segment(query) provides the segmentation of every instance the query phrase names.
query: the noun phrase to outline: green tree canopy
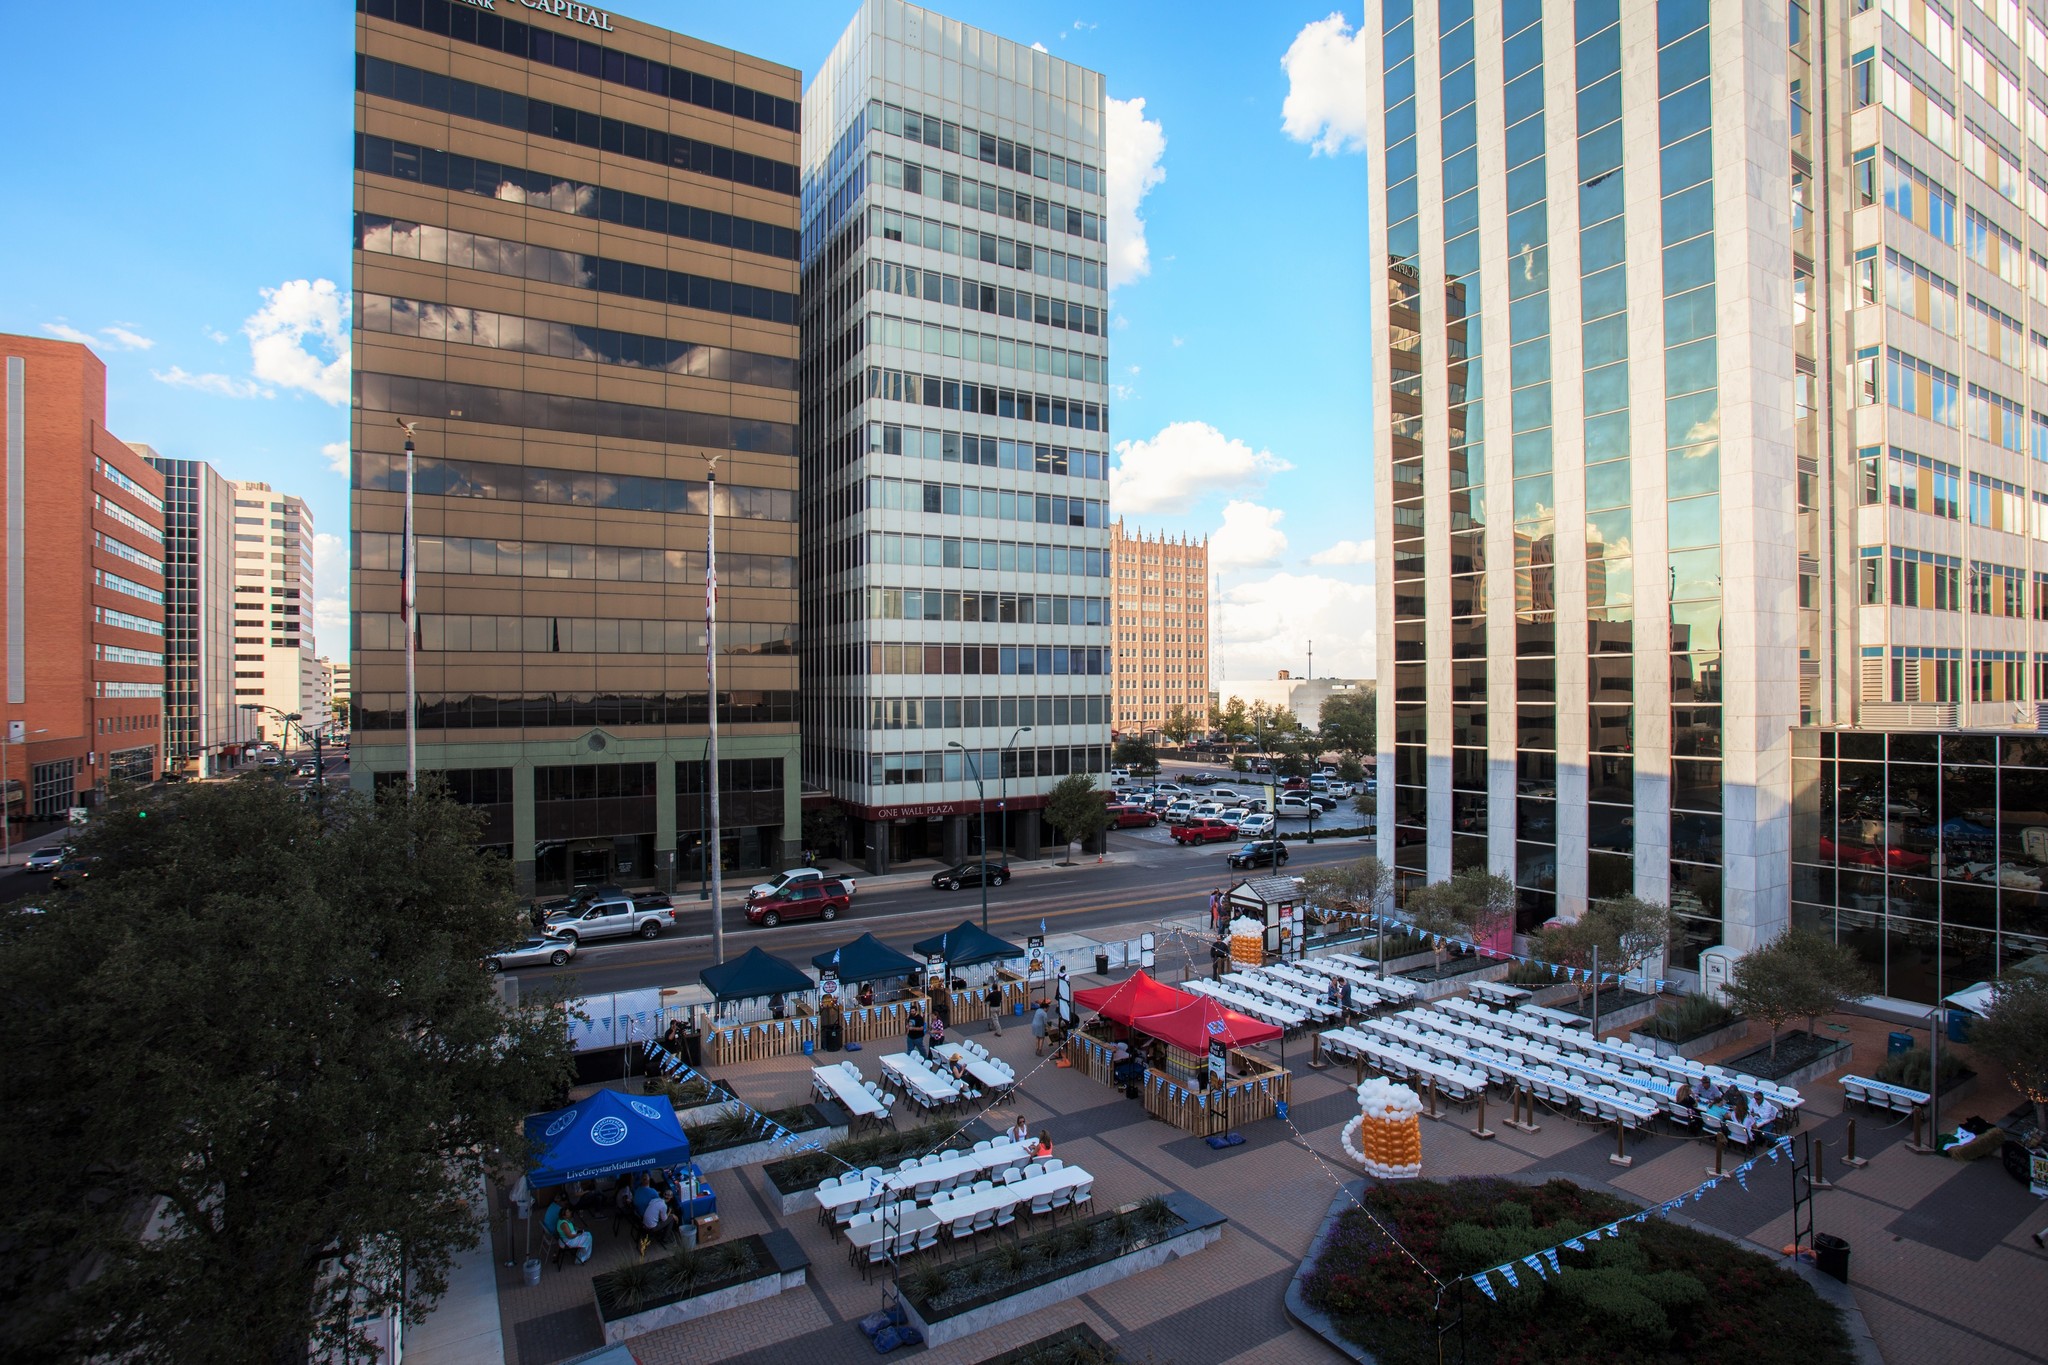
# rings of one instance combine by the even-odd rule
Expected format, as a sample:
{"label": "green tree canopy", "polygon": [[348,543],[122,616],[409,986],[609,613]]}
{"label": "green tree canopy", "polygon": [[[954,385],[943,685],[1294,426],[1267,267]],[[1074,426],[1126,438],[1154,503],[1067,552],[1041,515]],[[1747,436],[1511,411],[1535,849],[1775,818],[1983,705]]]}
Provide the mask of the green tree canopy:
{"label": "green tree canopy", "polygon": [[479,819],[437,789],[372,801],[335,792],[323,817],[280,783],[194,785],[115,801],[82,838],[83,853],[100,859],[92,879],[0,922],[0,1048],[8,1058],[8,1103],[0,1109],[0,1131],[20,1190],[0,1271],[0,1350],[14,1360],[283,1362],[367,1349],[351,1340],[351,1318],[402,1305],[415,1323],[445,1287],[450,1260],[482,1232],[469,1206],[483,1161],[525,1158],[521,1119],[558,1101],[573,1073],[559,1006],[502,1003],[479,959],[525,934],[501,861],[478,853]]}
{"label": "green tree canopy", "polygon": [[1797,1017],[1814,1021],[1872,990],[1871,975],[1854,950],[1809,930],[1793,927],[1738,961],[1725,993],[1738,1010],[1769,1025],[1773,1057],[1781,1026]]}
{"label": "green tree canopy", "polygon": [[1251,718],[1248,708],[1241,697],[1231,696],[1227,702],[1214,709],[1212,713],[1212,724],[1223,732],[1227,741],[1235,744],[1238,736],[1251,734]]}
{"label": "green tree canopy", "polygon": [[1391,892],[1393,884],[1393,870],[1373,855],[1353,860],[1321,865],[1307,869],[1300,878],[1305,894],[1310,901],[1325,908],[1352,907],[1368,912],[1377,909]]}
{"label": "green tree canopy", "polygon": [[1060,780],[1050,791],[1046,810],[1048,819],[1064,842],[1085,842],[1106,829],[1109,822],[1109,813],[1101,792],[1086,774],[1073,774]]}
{"label": "green tree canopy", "polygon": [[1974,1048],[2005,1067],[2016,1090],[2034,1105],[2036,1125],[2048,1131],[2048,980],[2032,975],[2009,975],[1996,982],[1991,1009],[1985,1019],[1973,1027],[1969,1041]]}
{"label": "green tree canopy", "polygon": [[1177,745],[1185,745],[1202,727],[1202,718],[1182,706],[1174,706],[1167,715],[1160,728],[1162,734]]}
{"label": "green tree canopy", "polygon": [[1333,694],[1323,701],[1319,714],[1319,732],[1323,748],[1355,759],[1377,753],[1376,728],[1376,697],[1374,689],[1362,687],[1352,691]]}
{"label": "green tree canopy", "polygon": [[[1515,887],[1508,879],[1476,866],[1460,870],[1447,880],[1414,889],[1407,897],[1406,910],[1418,931],[1468,941],[1487,938],[1512,918],[1516,901]],[[1440,963],[1446,951],[1441,944],[1435,948]]]}
{"label": "green tree canopy", "polygon": [[1153,745],[1141,737],[1133,735],[1122,739],[1117,743],[1113,755],[1115,762],[1137,771],[1154,772],[1158,770],[1159,764],[1156,750]]}
{"label": "green tree canopy", "polygon": [[1627,977],[1640,972],[1649,959],[1660,953],[1670,938],[1672,919],[1668,905],[1629,896],[1593,901],[1577,921],[1544,928],[1533,937],[1532,951],[1539,960],[1576,969],[1592,969],[1597,959],[1599,973]]}

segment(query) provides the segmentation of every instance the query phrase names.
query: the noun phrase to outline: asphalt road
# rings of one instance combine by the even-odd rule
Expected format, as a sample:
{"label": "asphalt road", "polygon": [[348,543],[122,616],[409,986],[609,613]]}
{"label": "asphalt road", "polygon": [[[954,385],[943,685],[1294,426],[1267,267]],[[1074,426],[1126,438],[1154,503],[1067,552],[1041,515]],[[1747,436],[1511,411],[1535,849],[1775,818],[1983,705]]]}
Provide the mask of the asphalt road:
{"label": "asphalt road", "polygon": [[[988,889],[989,930],[1018,943],[1044,920],[1049,935],[1205,912],[1209,890],[1241,880],[1224,862],[1237,843],[1184,848],[1166,842],[1164,828],[1112,835],[1111,861],[1099,865],[1086,856],[1072,868],[1026,863],[1007,885]],[[750,927],[737,904],[724,909],[728,959],[755,945],[803,965],[815,953],[870,931],[904,952],[913,941],[980,917],[980,890],[942,891],[923,883],[863,889],[855,896],[851,912],[832,922],[788,923],[772,929]],[[516,976],[529,991],[557,980],[579,994],[695,984],[699,968],[712,964],[708,911],[688,889],[677,892],[678,930],[661,938],[586,945],[568,968],[520,968]],[[1297,874],[1306,867],[1365,856],[1371,849],[1367,840],[1345,839],[1311,845],[1292,841],[1286,873]]]}

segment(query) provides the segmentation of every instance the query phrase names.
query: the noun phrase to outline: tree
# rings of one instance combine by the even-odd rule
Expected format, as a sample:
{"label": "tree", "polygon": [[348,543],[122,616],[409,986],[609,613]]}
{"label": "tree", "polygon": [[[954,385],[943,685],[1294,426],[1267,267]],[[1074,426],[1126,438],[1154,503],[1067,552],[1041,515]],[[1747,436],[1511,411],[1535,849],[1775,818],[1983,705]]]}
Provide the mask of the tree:
{"label": "tree", "polygon": [[835,803],[804,811],[802,818],[802,837],[805,848],[822,853],[840,854],[846,830],[845,811]]}
{"label": "tree", "polygon": [[1234,696],[1216,712],[1214,722],[1217,728],[1223,731],[1228,742],[1236,744],[1239,736],[1250,733],[1251,719],[1248,709],[1242,698]]}
{"label": "tree", "polygon": [[[1488,938],[1512,916],[1517,898],[1512,882],[1479,866],[1459,870],[1451,879],[1414,889],[1407,898],[1407,909],[1416,929],[1422,933],[1469,941]],[[1434,945],[1439,968],[1446,954],[1443,944]]]}
{"label": "tree", "polygon": [[1376,857],[1367,856],[1355,860],[1322,865],[1306,870],[1300,879],[1305,897],[1309,902],[1325,908],[1353,907],[1369,913],[1375,911],[1392,891],[1393,871]]}
{"label": "tree", "polygon": [[559,1002],[503,1003],[479,959],[526,934],[501,861],[476,851],[481,821],[434,786],[415,797],[329,794],[325,817],[278,783],[196,785],[113,802],[81,839],[83,854],[99,859],[92,879],[42,901],[49,914],[9,914],[0,926],[0,1041],[10,1073],[0,1132],[22,1188],[36,1192],[9,1221],[10,1252],[0,1263],[0,1351],[17,1360],[284,1362],[368,1352],[350,1320],[396,1307],[416,1323],[445,1289],[451,1260],[483,1231],[469,1206],[483,1162],[524,1160],[523,1117],[557,1103],[574,1073]]}
{"label": "tree", "polygon": [[1353,691],[1333,694],[1324,700],[1319,711],[1319,732],[1324,749],[1354,757],[1363,757],[1377,752],[1376,694],[1372,688],[1360,688]]}
{"label": "tree", "polygon": [[1280,776],[1288,778],[1304,777],[1310,772],[1310,760],[1297,750],[1290,749],[1279,757],[1277,764],[1277,771]]}
{"label": "tree", "polygon": [[2009,975],[1997,981],[1988,1015],[1972,1027],[1970,1042],[1981,1053],[2005,1067],[2014,1087],[2034,1105],[2036,1127],[2048,1132],[2048,981],[2036,976]]}
{"label": "tree", "polygon": [[1349,784],[1356,784],[1364,781],[1365,771],[1363,765],[1357,758],[1346,755],[1338,762],[1338,779]]}
{"label": "tree", "polygon": [[1377,824],[1379,793],[1360,790],[1352,798],[1353,805],[1366,825],[1371,826]]}
{"label": "tree", "polygon": [[1074,774],[1060,780],[1048,794],[1047,817],[1064,842],[1086,842],[1108,828],[1109,814],[1101,793],[1086,774]]}
{"label": "tree", "polygon": [[[1668,905],[1629,896],[1594,901],[1576,922],[1544,928],[1533,939],[1534,955],[1542,961],[1578,970],[1592,970],[1596,964],[1600,974],[1626,977],[1638,973],[1649,959],[1662,951],[1672,932],[1672,916]],[[1578,994],[1582,1000],[1588,992],[1583,981]],[[1591,983],[1592,994],[1597,995],[1599,982]]]}
{"label": "tree", "polygon": [[1766,1023],[1771,1029],[1771,1054],[1774,1059],[1779,1030],[1792,1019],[1805,1017],[1811,1028],[1821,1015],[1832,1013],[1849,1000],[1869,993],[1873,986],[1867,969],[1853,950],[1807,929],[1789,928],[1769,944],[1746,955],[1736,965],[1726,992],[1731,1003],[1745,1014]]}
{"label": "tree", "polygon": [[1153,772],[1158,770],[1159,765],[1156,748],[1142,737],[1131,735],[1119,741],[1114,751],[1114,761],[1135,771]]}
{"label": "tree", "polygon": [[1160,727],[1162,734],[1179,746],[1185,746],[1188,741],[1201,727],[1201,719],[1182,706],[1174,706]]}

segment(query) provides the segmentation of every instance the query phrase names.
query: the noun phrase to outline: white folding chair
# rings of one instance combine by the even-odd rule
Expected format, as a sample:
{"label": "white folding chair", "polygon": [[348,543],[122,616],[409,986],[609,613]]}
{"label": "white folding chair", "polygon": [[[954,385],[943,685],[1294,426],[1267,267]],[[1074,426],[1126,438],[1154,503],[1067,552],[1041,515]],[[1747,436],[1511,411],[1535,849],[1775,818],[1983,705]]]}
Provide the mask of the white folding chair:
{"label": "white folding chair", "polygon": [[1030,1208],[1030,1214],[1034,1218],[1050,1215],[1053,1195],[1048,1192],[1042,1192],[1032,1197]]}
{"label": "white folding chair", "polygon": [[1006,1202],[994,1210],[993,1228],[997,1230],[1008,1228],[1013,1229],[1016,1222],[1018,1206],[1016,1202]]}
{"label": "white folding chair", "polygon": [[1001,1182],[1006,1185],[1018,1183],[1023,1178],[1022,1173],[1018,1167],[1013,1165],[1004,1169],[1000,1177]]}
{"label": "white folding chair", "polygon": [[921,1253],[937,1249],[939,1238],[939,1226],[935,1223],[922,1228],[916,1235],[914,1250]]}
{"label": "white folding chair", "polygon": [[1048,1157],[1043,1164],[1045,1172],[1053,1172],[1063,1169],[1064,1165],[1064,1160],[1056,1157]]}
{"label": "white folding chair", "polygon": [[1093,1179],[1081,1183],[1074,1191],[1069,1202],[1076,1208],[1082,1208],[1090,1205],[1092,1201],[1092,1195]]}
{"label": "white folding chair", "polygon": [[936,1191],[937,1186],[935,1181],[921,1181],[914,1188],[914,1197],[921,1202],[930,1200]]}
{"label": "white folding chair", "polygon": [[1027,1179],[1043,1174],[1044,1170],[1043,1164],[1038,1162],[1031,1162],[1024,1167],[1024,1174]]}
{"label": "white folding chair", "polygon": [[972,1150],[977,1153],[984,1152],[991,1150],[994,1144],[992,1140],[988,1139],[982,1139],[976,1141],[973,1146]]}

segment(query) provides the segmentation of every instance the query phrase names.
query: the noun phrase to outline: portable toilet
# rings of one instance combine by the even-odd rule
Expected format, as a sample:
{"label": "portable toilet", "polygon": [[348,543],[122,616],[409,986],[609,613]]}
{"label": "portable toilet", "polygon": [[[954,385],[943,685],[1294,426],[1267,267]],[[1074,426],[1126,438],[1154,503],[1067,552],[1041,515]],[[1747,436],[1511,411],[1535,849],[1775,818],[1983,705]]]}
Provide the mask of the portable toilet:
{"label": "portable toilet", "polygon": [[1727,1005],[1726,988],[1732,980],[1734,968],[1740,954],[1726,945],[1714,945],[1701,951],[1699,962],[1700,989],[1702,993],[1719,1004]]}

